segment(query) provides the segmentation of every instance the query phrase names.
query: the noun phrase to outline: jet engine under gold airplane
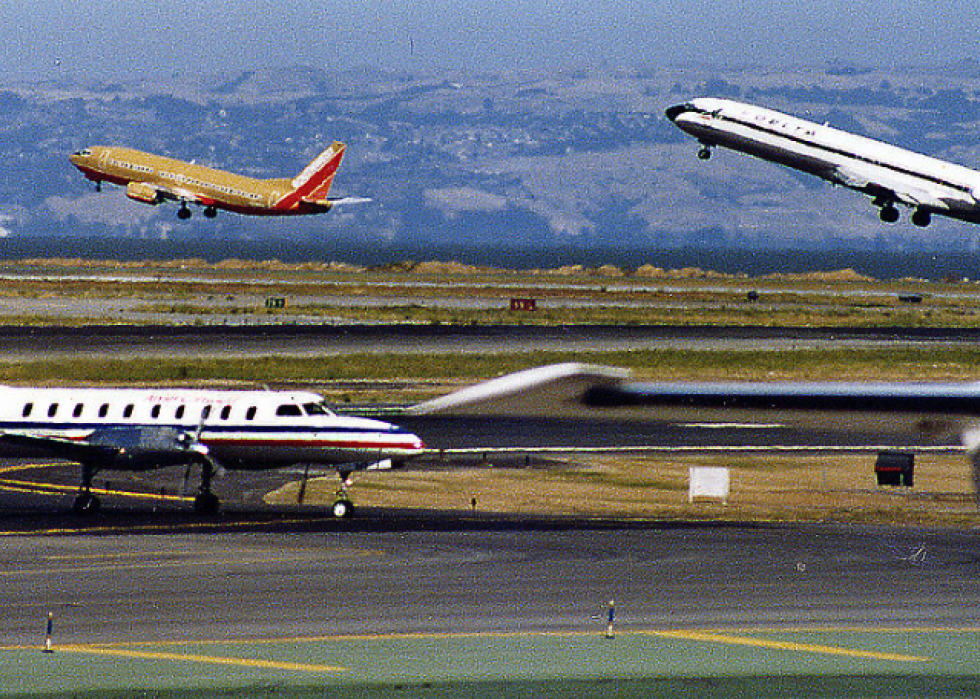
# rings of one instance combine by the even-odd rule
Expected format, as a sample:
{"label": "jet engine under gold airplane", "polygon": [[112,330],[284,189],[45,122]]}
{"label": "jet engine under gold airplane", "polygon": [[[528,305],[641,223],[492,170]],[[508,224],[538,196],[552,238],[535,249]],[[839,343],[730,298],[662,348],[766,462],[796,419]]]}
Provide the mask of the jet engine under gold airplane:
{"label": "jet engine under gold airplane", "polygon": [[345,144],[335,141],[293,179],[257,179],[123,147],[94,146],[74,153],[69,160],[101,190],[101,182],[109,182],[126,187],[126,196],[134,200],[154,205],[166,200],[181,202],[177,214],[183,221],[191,217],[190,203],[203,206],[205,218],[215,218],[218,208],[242,214],[267,216],[317,214],[328,211],[337,204],[362,203],[371,200],[364,198],[329,198],[328,194],[344,154]]}

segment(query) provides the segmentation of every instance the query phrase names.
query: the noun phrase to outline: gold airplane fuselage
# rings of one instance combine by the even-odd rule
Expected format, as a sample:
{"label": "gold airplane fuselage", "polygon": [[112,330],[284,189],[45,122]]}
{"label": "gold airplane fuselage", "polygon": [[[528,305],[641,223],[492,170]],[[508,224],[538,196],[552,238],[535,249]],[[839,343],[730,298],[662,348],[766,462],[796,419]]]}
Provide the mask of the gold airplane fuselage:
{"label": "gold airplane fuselage", "polygon": [[[70,155],[71,162],[89,179],[97,183],[108,182],[126,187],[127,197],[154,205],[166,200],[180,201],[187,216],[186,202],[204,206],[207,217],[213,217],[217,208],[241,214],[275,216],[321,213],[330,210],[331,204],[324,195],[321,200],[311,200],[296,195],[296,179],[258,179],[124,147],[93,146]],[[343,144],[334,144],[337,154],[330,181],[343,153]]]}

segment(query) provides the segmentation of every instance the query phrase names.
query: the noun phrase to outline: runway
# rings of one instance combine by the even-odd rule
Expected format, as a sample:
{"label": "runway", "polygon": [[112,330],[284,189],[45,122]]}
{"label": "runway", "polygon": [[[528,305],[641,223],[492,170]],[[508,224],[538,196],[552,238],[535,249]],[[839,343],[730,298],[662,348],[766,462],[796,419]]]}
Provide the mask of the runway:
{"label": "runway", "polygon": [[[202,519],[191,513],[172,475],[164,492],[149,486],[141,498],[106,495],[103,515],[83,521],[65,513],[77,481],[77,470],[51,469],[33,479],[51,484],[47,490],[12,486],[0,493],[0,570],[5,602],[0,628],[0,684],[8,695],[117,692],[116,697],[168,691],[178,696],[452,696],[475,697],[688,696],[972,696],[980,681],[980,546],[973,531],[842,525],[660,521],[361,508],[357,519],[338,521],[319,509],[254,505],[279,475],[251,474],[218,516]],[[556,335],[554,328],[408,328],[382,343],[390,328],[60,329],[56,348],[48,331],[0,331],[11,356],[46,357],[53,353],[240,354],[368,351],[533,350],[552,342],[586,346],[703,342],[705,329],[587,328]],[[975,342],[971,331],[824,331],[749,329],[719,343]],[[562,431],[582,444],[678,444],[707,439],[703,431],[682,425],[657,432]],[[474,445],[473,425],[413,422],[431,445],[450,449]],[[554,435],[522,426],[477,443],[491,448],[554,443]],[[746,431],[711,431],[718,445],[798,440],[795,433]],[[47,614],[52,614],[54,654],[41,654]],[[615,600],[615,638],[605,638],[610,600]]]}
{"label": "runway", "polygon": [[571,325],[563,326],[504,325],[494,326],[411,324],[387,325],[307,325],[267,324],[235,326],[210,325],[152,326],[115,325],[70,327],[44,327],[0,326],[0,337],[6,361],[65,357],[137,356],[252,357],[267,355],[318,356],[347,353],[447,353],[530,352],[544,350],[586,351],[655,349],[746,349],[778,351],[819,347],[867,347],[933,344],[974,344],[980,340],[980,330],[971,328],[927,328],[905,327],[859,328],[795,328],[752,326]]}
{"label": "runway", "polygon": [[[797,696],[821,674],[872,697],[877,687],[935,687],[951,696],[976,664],[961,646],[980,625],[980,552],[972,532],[845,526],[626,521],[372,510],[353,522],[332,520],[320,512],[231,510],[217,520],[192,523],[183,513],[136,510],[115,524],[110,517],[78,529],[65,517],[55,517],[43,533],[4,532],[1,571],[4,593],[0,681],[27,691],[23,663],[35,668],[35,689],[150,688],[221,691],[278,686],[298,697],[311,687],[335,687],[362,696],[383,696],[399,687],[408,696],[529,696],[638,696],[656,686],[680,697],[694,682],[762,696]],[[40,653],[47,613],[54,614],[54,661]],[[615,640],[604,639],[609,599],[615,601]],[[783,678],[786,695],[759,681],[759,672]],[[74,678],[47,671],[50,666],[88,669]],[[945,667],[949,652],[967,664]]]}

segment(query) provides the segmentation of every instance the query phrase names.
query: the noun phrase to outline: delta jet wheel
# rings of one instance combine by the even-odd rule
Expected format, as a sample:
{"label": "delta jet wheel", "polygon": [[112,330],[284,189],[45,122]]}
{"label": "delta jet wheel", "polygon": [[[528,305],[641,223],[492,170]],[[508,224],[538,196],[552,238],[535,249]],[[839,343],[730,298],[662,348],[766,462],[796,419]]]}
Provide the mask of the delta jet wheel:
{"label": "delta jet wheel", "polygon": [[882,221],[886,223],[894,223],[898,221],[899,217],[899,210],[893,206],[889,205],[882,208],[879,213],[879,216]]}

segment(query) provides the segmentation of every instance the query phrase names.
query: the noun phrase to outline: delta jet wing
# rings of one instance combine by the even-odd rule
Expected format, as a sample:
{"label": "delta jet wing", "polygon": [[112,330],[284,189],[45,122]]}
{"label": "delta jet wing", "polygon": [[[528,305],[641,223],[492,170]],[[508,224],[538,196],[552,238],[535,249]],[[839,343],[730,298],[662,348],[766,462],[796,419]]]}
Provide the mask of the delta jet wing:
{"label": "delta jet wing", "polygon": [[659,422],[738,422],[768,424],[776,423],[807,429],[830,428],[853,432],[880,431],[926,437],[932,439],[958,437],[969,453],[973,466],[975,485],[980,486],[980,383],[928,383],[794,382],[772,383],[732,382],[654,383],[633,381],[625,370],[576,364],[561,364],[532,369],[485,382],[415,406],[412,413],[489,419],[526,417],[583,420],[625,420]]}
{"label": "delta jet wing", "polygon": [[668,108],[665,114],[675,125],[701,142],[699,157],[707,161],[714,146],[725,147],[817,176],[829,181],[870,195],[883,221],[893,223],[899,219],[898,203],[913,209],[911,220],[917,226],[928,226],[934,213],[969,222],[980,223],[980,172],[874,140],[752,105],[722,99],[704,98]]}

